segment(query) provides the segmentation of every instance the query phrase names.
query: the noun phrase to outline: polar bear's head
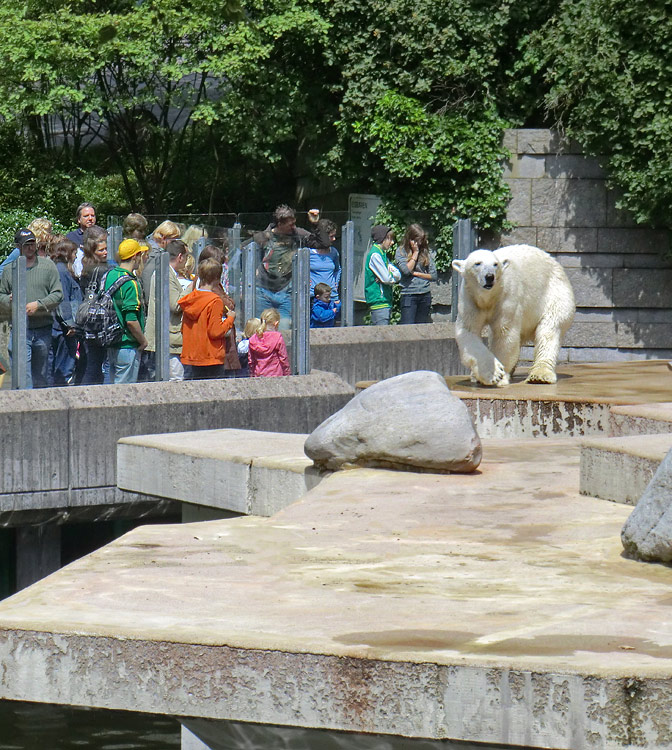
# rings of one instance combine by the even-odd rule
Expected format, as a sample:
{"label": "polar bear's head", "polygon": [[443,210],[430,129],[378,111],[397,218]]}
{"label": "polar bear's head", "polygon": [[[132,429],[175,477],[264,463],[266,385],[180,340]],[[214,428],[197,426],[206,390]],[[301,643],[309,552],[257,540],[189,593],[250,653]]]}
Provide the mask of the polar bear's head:
{"label": "polar bear's head", "polygon": [[486,291],[492,290],[497,284],[504,269],[509,263],[508,259],[501,260],[492,251],[480,249],[474,251],[464,260],[453,260],[452,265],[453,269],[459,273],[468,284],[475,285]]}

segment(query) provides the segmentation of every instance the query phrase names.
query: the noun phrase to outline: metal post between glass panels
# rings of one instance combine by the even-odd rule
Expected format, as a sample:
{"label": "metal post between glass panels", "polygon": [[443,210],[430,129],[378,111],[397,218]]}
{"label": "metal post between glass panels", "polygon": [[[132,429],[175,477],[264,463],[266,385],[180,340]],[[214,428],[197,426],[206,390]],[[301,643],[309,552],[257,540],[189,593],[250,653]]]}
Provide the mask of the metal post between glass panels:
{"label": "metal post between glass panels", "polygon": [[350,326],[354,325],[354,222],[350,220],[342,227],[342,236],[341,267],[342,271],[341,276],[341,326]]}
{"label": "metal post between glass panels", "polygon": [[194,271],[195,273],[198,266],[200,254],[205,247],[207,243],[207,237],[201,236],[193,243],[192,253],[194,257]]}
{"label": "metal post between glass panels", "polygon": [[[453,228],[453,255],[454,259],[464,260],[475,248],[476,242],[476,232],[472,225],[471,219],[458,219]],[[457,320],[459,283],[460,278],[458,273],[453,271],[451,281],[451,290],[452,294],[451,311],[451,319],[453,322]]]}
{"label": "metal post between glass panels", "polygon": [[302,375],[310,373],[310,261],[309,248],[303,247],[295,253],[292,263],[292,334],[291,365],[292,373],[296,375]]}
{"label": "metal post between glass panels", "polygon": [[255,317],[256,277],[256,271],[258,263],[259,251],[256,242],[252,242],[242,249],[242,308],[245,321]]}
{"label": "metal post between glass panels", "polygon": [[26,389],[28,385],[27,331],[26,298],[26,257],[21,254],[14,263],[12,269],[12,346],[11,379],[12,389]]}
{"label": "metal post between glass panels", "polygon": [[155,297],[155,381],[169,381],[169,312],[169,261],[170,255],[166,252],[161,252],[155,267],[154,287]]}
{"label": "metal post between glass panels", "polygon": [[108,227],[107,231],[108,237],[108,257],[116,261],[118,260],[118,249],[123,237],[123,230],[121,225],[115,224]]}
{"label": "metal post between glass panels", "polygon": [[[228,270],[229,292],[236,303],[237,310],[242,310],[242,289],[241,246],[241,223],[235,222],[232,228],[228,230],[229,247],[228,256]],[[242,314],[244,319],[238,322],[239,327],[243,328],[246,321],[243,310]]]}

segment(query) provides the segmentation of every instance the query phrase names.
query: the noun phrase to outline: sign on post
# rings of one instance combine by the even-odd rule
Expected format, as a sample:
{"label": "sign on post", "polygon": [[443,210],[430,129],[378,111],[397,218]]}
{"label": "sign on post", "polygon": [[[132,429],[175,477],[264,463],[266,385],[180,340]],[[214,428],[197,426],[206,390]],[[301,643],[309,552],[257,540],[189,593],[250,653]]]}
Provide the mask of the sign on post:
{"label": "sign on post", "polygon": [[373,219],[383,201],[379,196],[363,194],[349,194],[349,217],[353,224],[353,272],[354,276],[353,287],[353,300],[364,302],[364,266],[371,236],[371,229],[374,223]]}

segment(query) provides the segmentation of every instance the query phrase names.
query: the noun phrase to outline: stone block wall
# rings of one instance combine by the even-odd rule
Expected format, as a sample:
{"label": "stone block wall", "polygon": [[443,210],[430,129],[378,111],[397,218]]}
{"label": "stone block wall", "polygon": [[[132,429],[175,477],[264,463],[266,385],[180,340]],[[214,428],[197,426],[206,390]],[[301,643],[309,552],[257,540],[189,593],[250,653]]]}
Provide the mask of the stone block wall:
{"label": "stone block wall", "polygon": [[[549,130],[506,130],[503,143],[512,156],[504,168],[504,177],[512,193],[506,217],[516,226],[511,232],[500,237],[480,237],[480,246],[495,248],[507,244],[528,243],[548,251],[563,265],[574,288],[577,305],[576,321],[567,335],[561,357],[565,361],[623,360],[672,357],[672,260],[665,257],[671,248],[669,230],[637,226],[628,213],[617,208],[618,193],[608,188],[606,175],[597,158],[583,156],[578,145]],[[445,284],[437,286],[434,297],[439,304],[449,304]],[[525,349],[522,356],[531,357],[531,349]],[[447,308],[442,309],[436,319],[445,316]]]}

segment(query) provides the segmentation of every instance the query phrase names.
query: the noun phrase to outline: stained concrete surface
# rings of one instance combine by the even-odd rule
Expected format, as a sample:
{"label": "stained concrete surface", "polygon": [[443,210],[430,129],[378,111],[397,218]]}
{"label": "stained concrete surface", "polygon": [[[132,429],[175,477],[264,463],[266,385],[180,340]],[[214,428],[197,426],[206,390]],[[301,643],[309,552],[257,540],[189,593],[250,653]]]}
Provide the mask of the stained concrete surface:
{"label": "stained concrete surface", "polygon": [[[451,376],[446,378],[450,389],[463,398],[494,398],[500,400],[534,400],[567,401],[616,405],[645,404],[667,402],[672,398],[672,372],[668,369],[666,361],[654,360],[611,363],[597,363],[562,365],[557,367],[558,380],[556,384],[545,384],[531,385],[524,382],[529,368],[518,367],[510,386],[499,388],[473,384],[469,377]],[[672,405],[668,404],[666,412],[670,412]]]}
{"label": "stained concrete surface", "polygon": [[621,554],[620,529],[631,509],[578,494],[579,440],[560,439],[539,441],[484,441],[484,462],[474,475],[434,475],[360,469],[333,474],[299,501],[269,519],[251,517],[197,524],[140,528],[0,604],[0,697],[110,707],[244,721],[557,748],[672,747],[672,630],[669,626],[671,568],[628,560]]}
{"label": "stained concrete surface", "polygon": [[[268,519],[249,517],[208,523],[140,528],[0,604],[0,698],[69,703],[237,721],[553,748],[672,748],[671,567],[634,562],[623,556],[619,532],[631,509],[579,494],[579,438],[543,440],[484,440],[484,461],[475,474],[443,476],[360,469],[332,474],[297,502]],[[654,417],[666,408],[645,405],[665,396],[671,378],[664,363],[635,363],[607,377],[611,365],[574,367],[556,386],[522,386],[483,390],[479,400],[516,400],[583,398],[608,411],[603,424],[622,429],[662,425]]]}

